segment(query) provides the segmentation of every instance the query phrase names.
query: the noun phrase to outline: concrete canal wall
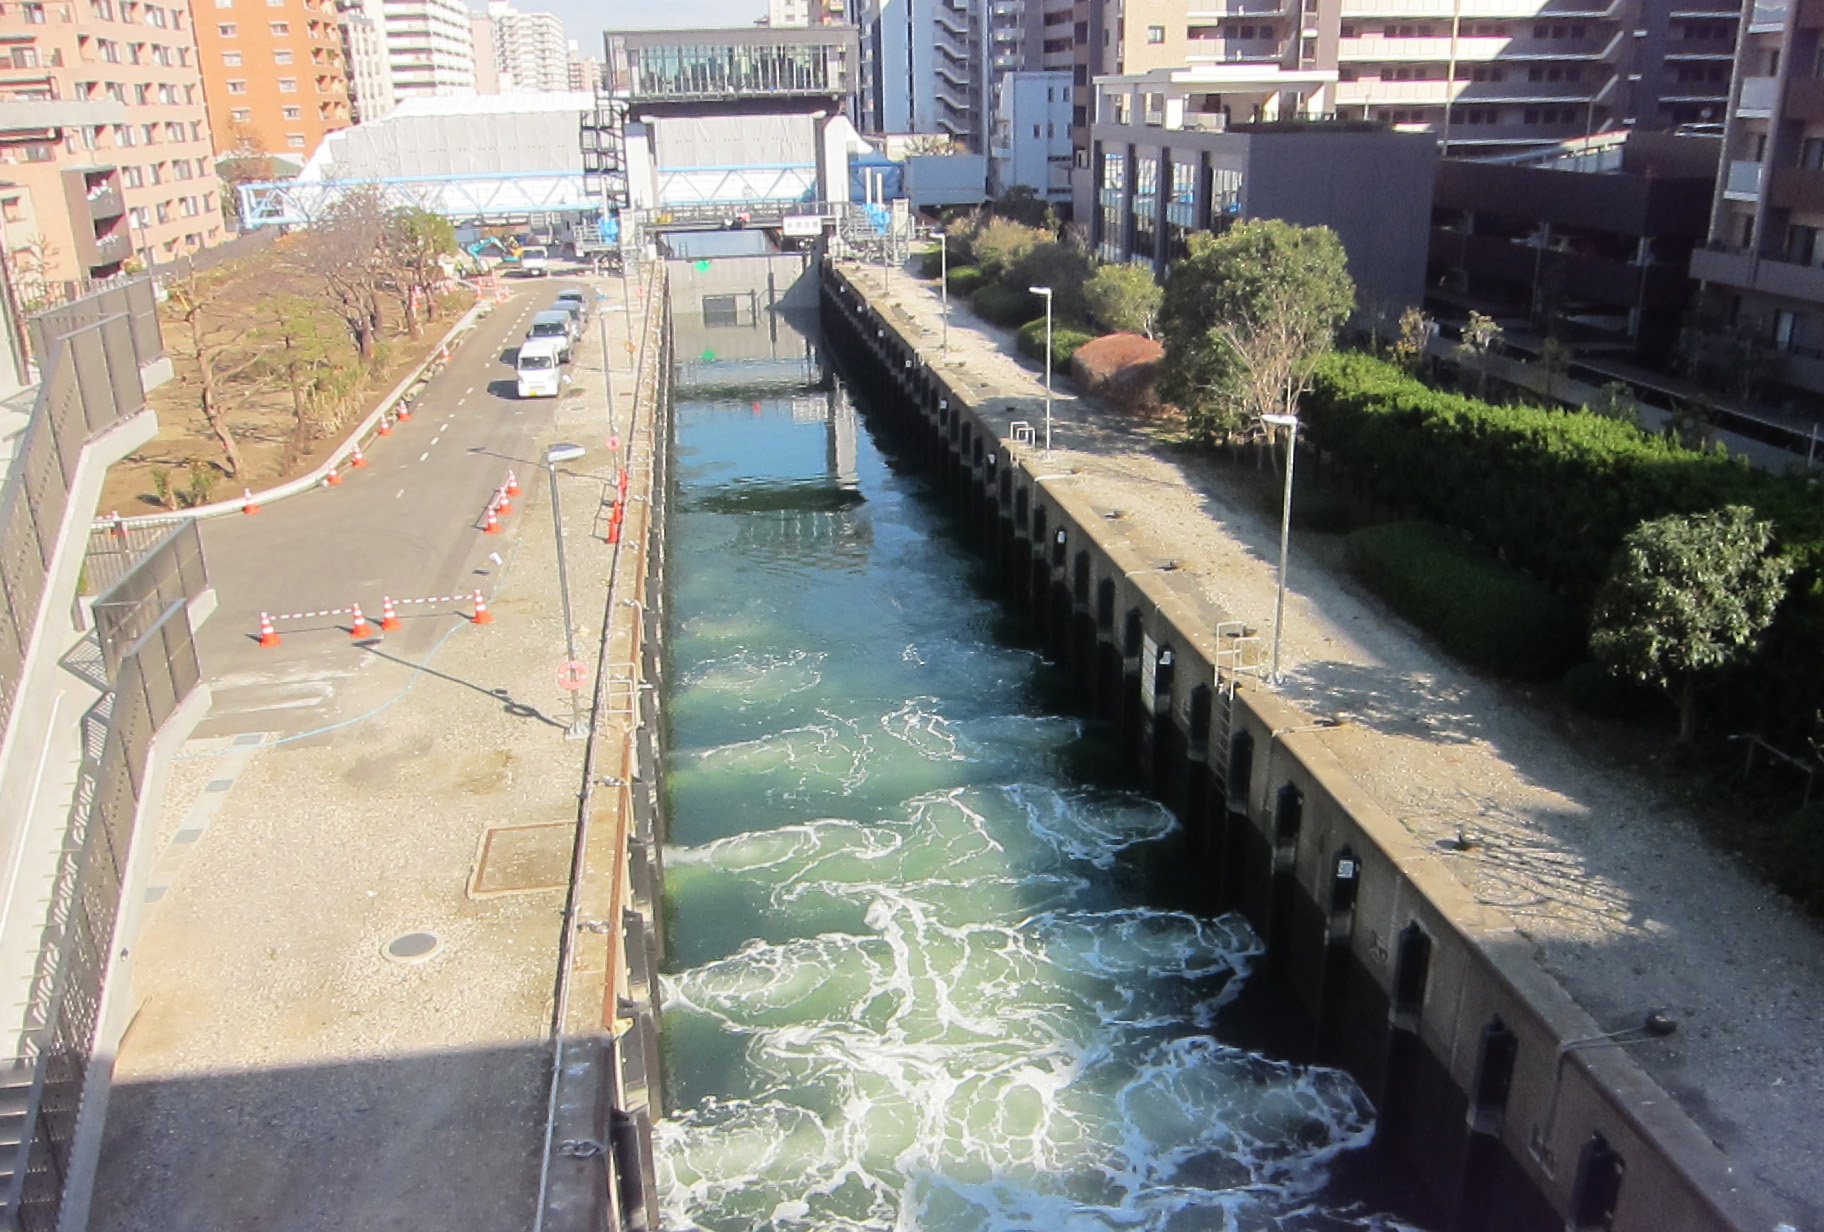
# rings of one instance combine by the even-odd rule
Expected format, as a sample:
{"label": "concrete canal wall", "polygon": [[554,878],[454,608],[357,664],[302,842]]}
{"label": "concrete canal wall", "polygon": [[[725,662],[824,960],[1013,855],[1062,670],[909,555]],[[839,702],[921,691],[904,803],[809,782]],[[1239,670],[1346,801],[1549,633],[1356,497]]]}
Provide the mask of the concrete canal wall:
{"label": "concrete canal wall", "polygon": [[659,713],[666,504],[669,481],[672,355],[665,268],[656,263],[641,274],[639,309],[644,315],[631,409],[611,416],[610,433],[621,438],[615,506],[594,520],[612,546],[599,657],[587,667],[594,719],[586,758],[556,1001],[553,1074],[538,1232],[642,1232],[660,1227],[651,1125],[662,1115],[659,1035],[663,818]]}
{"label": "concrete canal wall", "polygon": [[1383,1144],[1411,1164],[1454,1232],[1525,1232],[1563,1228],[1643,1232],[1771,1232],[1776,1224],[1706,1136],[1545,970],[1533,945],[1502,912],[1474,900],[1432,851],[1367,794],[1322,743],[1322,723],[1279,698],[1256,675],[1253,632],[1207,601],[1187,574],[1134,549],[1117,512],[1088,503],[1013,423],[1027,415],[924,362],[920,332],[890,306],[873,302],[832,262],[820,271],[826,335],[870,373],[869,389],[916,433],[973,531],[1014,586],[1051,653],[1070,667],[1161,797],[1183,819],[1211,908],[1243,910],[1267,943],[1265,965],[1302,1007],[1321,1055],[1353,1072],[1375,1103]]}

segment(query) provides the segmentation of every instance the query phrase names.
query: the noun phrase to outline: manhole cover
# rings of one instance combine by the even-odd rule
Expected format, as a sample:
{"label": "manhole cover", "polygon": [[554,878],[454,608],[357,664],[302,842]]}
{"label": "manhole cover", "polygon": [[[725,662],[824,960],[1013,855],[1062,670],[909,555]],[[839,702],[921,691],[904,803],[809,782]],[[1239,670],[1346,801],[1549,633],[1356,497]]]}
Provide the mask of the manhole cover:
{"label": "manhole cover", "polygon": [[440,941],[435,935],[427,932],[410,932],[396,938],[383,947],[384,956],[395,961],[406,963],[422,962],[432,956],[440,947]]}

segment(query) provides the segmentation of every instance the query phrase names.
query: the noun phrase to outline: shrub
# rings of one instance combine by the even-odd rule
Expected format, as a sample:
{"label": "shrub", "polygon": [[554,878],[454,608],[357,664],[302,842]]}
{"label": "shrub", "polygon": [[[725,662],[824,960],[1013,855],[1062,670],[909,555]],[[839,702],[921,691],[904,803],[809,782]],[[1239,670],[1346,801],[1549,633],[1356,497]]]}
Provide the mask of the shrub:
{"label": "shrub", "polygon": [[989,278],[985,271],[975,266],[952,266],[949,272],[947,285],[951,295],[966,298],[990,282]]}
{"label": "shrub", "polygon": [[1577,710],[1594,716],[1622,719],[1637,719],[1656,714],[1665,709],[1666,701],[1663,694],[1645,685],[1615,675],[1599,663],[1583,662],[1572,666],[1563,676],[1561,686],[1567,701]]}
{"label": "shrub", "polygon": [[1084,296],[1088,311],[1093,319],[1112,332],[1138,333],[1150,338],[1154,335],[1163,292],[1149,268],[1127,264],[1108,264],[1097,269],[1084,285]]}
{"label": "shrub", "polygon": [[979,228],[973,239],[973,249],[978,264],[992,275],[998,276],[1010,270],[1038,244],[1052,239],[1050,234],[1042,229],[1023,225],[1001,218],[990,218]]}
{"label": "shrub", "polygon": [[1767,856],[1769,872],[1776,886],[1813,912],[1824,911],[1824,802],[1815,802],[1790,814],[1777,823],[1769,838]]}
{"label": "shrub", "polygon": [[[1053,319],[1051,365],[1054,372],[1068,372],[1071,361],[1078,349],[1096,337],[1095,333],[1074,322]],[[1018,330],[1016,344],[1020,353],[1035,360],[1041,358],[1045,345],[1045,319],[1041,317],[1022,325]]]}
{"label": "shrub", "polygon": [[996,284],[983,286],[971,296],[971,305],[975,313],[989,323],[1008,328],[1017,328],[1043,312],[1043,305],[1040,298],[1023,289],[1015,290]]}
{"label": "shrub", "polygon": [[937,250],[933,250],[920,255],[918,267],[918,277],[929,280],[934,280],[942,276],[945,257],[943,253]]}
{"label": "shrub", "polygon": [[1390,523],[1355,532],[1346,539],[1346,560],[1352,574],[1466,664],[1504,676],[1530,678],[1559,676],[1579,654],[1582,630],[1574,610],[1531,579],[1485,554],[1443,527],[1425,522]]}
{"label": "shrub", "polygon": [[1087,313],[1083,290],[1091,269],[1091,262],[1086,250],[1059,242],[1048,240],[1035,245],[1010,267],[1000,281],[1010,289],[1021,292],[1034,285],[1052,288],[1055,314],[1058,318],[1082,319]]}

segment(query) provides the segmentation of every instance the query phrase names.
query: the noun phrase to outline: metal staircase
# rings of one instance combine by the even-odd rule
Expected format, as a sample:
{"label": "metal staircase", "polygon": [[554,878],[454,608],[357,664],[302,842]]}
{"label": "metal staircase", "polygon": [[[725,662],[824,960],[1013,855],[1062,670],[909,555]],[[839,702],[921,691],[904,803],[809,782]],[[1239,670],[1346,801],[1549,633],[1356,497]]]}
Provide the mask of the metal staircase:
{"label": "metal staircase", "polygon": [[579,137],[586,191],[601,204],[600,224],[592,230],[584,226],[573,238],[577,257],[581,259],[593,259],[599,256],[618,257],[628,265],[639,255],[621,227],[621,220],[630,207],[625,128],[629,112],[629,101],[615,97],[598,86],[593,107],[581,115]]}
{"label": "metal staircase", "polygon": [[1245,675],[1258,676],[1260,672],[1260,639],[1243,621],[1218,622],[1215,631],[1218,644],[1215,655],[1216,693],[1213,703],[1211,743],[1212,759],[1220,774],[1225,794],[1230,792],[1229,776],[1236,693],[1239,681]]}

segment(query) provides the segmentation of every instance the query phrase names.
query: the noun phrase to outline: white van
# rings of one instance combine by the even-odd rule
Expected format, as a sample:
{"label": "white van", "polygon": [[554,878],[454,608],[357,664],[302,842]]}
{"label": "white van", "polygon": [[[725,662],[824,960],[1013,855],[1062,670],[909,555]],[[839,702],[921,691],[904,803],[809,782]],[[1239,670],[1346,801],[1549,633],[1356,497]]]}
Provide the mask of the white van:
{"label": "white van", "polygon": [[519,347],[516,361],[517,393],[520,398],[556,396],[560,393],[562,380],[562,353],[566,345],[566,339],[551,337],[527,338]]}
{"label": "white van", "polygon": [[544,246],[530,245],[520,249],[518,256],[521,273],[525,276],[547,276],[549,272],[549,260],[548,251]]}

